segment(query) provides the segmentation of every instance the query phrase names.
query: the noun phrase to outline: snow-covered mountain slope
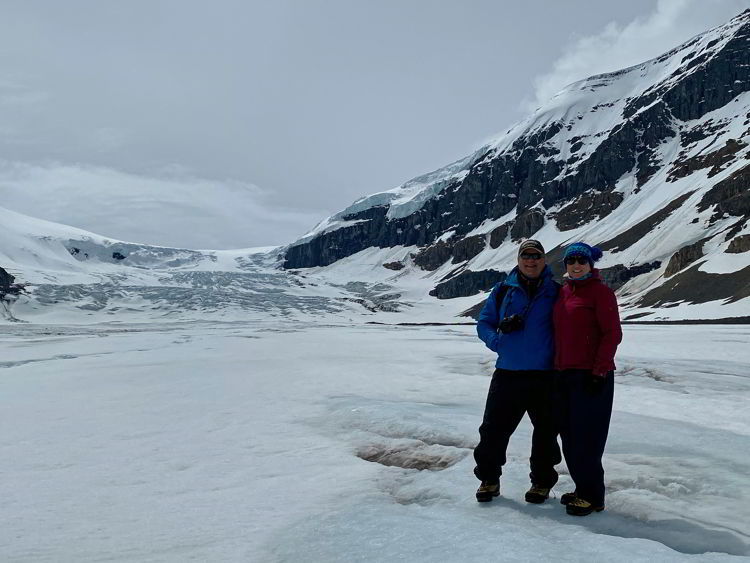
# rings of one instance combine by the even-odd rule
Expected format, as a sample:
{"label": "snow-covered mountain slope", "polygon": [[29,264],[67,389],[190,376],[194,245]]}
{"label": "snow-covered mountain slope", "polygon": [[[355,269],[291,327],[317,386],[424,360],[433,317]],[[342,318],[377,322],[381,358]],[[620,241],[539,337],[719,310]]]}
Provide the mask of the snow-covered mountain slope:
{"label": "snow-covered mountain slope", "polygon": [[398,279],[430,278],[439,297],[466,297],[486,291],[514,263],[517,240],[532,236],[542,241],[555,263],[564,245],[577,239],[597,244],[607,251],[602,265],[606,279],[616,287],[629,318],[662,319],[726,318],[750,315],[750,10],[651,61],[611,74],[595,76],[570,85],[532,115],[471,156],[396,188],[364,199],[326,221],[284,251],[287,268],[321,267],[375,248],[405,249],[400,260],[385,267],[399,268]]}
{"label": "snow-covered mountain slope", "polygon": [[606,250],[601,266],[605,279],[618,290],[623,318],[648,320],[750,318],[750,10],[654,60],[619,72],[594,77],[571,85],[524,121],[472,155],[390,191],[363,198],[286,248],[207,251],[130,243],[0,209],[0,264],[31,290],[3,313],[8,318],[62,322],[213,318],[236,319],[321,314],[347,317],[362,313],[382,322],[455,321],[460,314],[475,312],[486,291],[514,265],[518,240],[533,236],[546,245],[549,263],[560,271],[561,248],[569,242],[582,239]]}
{"label": "snow-covered mountain slope", "polygon": [[0,207],[0,266],[16,278],[16,282],[26,284],[27,293],[14,300],[1,300],[0,319],[40,322],[68,323],[203,320],[243,321],[325,314],[345,318],[362,311],[398,310],[398,297],[373,284],[319,283],[279,269],[276,249],[272,247],[224,251],[202,251],[135,244],[108,238],[75,228],[29,217]]}

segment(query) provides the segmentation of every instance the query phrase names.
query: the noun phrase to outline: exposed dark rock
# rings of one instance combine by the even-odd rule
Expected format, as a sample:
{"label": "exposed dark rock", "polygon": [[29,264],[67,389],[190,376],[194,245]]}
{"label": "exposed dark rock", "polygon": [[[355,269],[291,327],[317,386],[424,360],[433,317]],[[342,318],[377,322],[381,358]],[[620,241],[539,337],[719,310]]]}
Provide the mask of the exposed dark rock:
{"label": "exposed dark rock", "polygon": [[742,218],[730,226],[724,238],[725,241],[731,239],[741,232],[746,227],[748,223],[748,219]]}
{"label": "exposed dark rock", "polygon": [[732,239],[726,251],[728,253],[741,253],[745,252],[750,251],[750,234],[738,236]]}
{"label": "exposed dark rock", "polygon": [[[370,247],[418,246],[432,248],[444,232],[453,231],[459,240],[487,219],[497,219],[517,207],[517,219],[510,233],[514,240],[531,236],[545,223],[543,213],[533,208],[539,204],[546,209],[563,204],[565,212],[558,214],[558,225],[571,229],[583,220],[576,212],[579,207],[570,203],[583,194],[595,194],[586,213],[590,217],[603,217],[619,205],[621,196],[612,192],[624,174],[635,173],[638,186],[642,186],[662,166],[660,150],[666,140],[675,137],[680,123],[687,123],[723,106],[750,88],[750,24],[744,23],[718,51],[706,51],[686,59],[671,78],[628,100],[623,111],[623,121],[605,133],[592,152],[583,159],[585,139],[580,136],[563,138],[570,122],[553,122],[527,131],[501,152],[493,149],[475,157],[467,166],[466,174],[437,185],[438,194],[413,214],[399,219],[386,219],[387,206],[373,208],[344,218],[356,222],[288,248],[285,254],[285,268],[293,268],[326,265]],[[702,202],[705,207],[716,205],[719,215],[750,216],[749,180],[742,171],[709,191]],[[627,232],[605,243],[605,250],[623,250],[644,235],[684,202],[688,193]],[[731,153],[742,142],[738,140],[711,156],[716,161],[698,160],[683,163],[673,173],[682,174],[696,165],[725,166]],[[703,128],[679,132],[684,147],[719,131],[726,124],[708,123]],[[452,253],[431,249],[423,258],[429,269],[434,269],[452,257]],[[559,158],[559,142],[569,141],[572,152],[569,164]],[[508,234],[500,231],[490,238],[491,247],[497,244]],[[575,173],[568,171],[574,165]]]}
{"label": "exposed dark rock", "polygon": [[694,157],[677,162],[670,171],[667,178],[670,182],[687,176],[698,170],[707,168],[711,168],[708,174],[709,178],[719,173],[727,163],[734,161],[737,152],[747,146],[746,143],[730,138],[722,148],[706,155],[698,155]]}
{"label": "exposed dark rock", "polygon": [[654,229],[662,222],[666,219],[686,201],[694,192],[689,192],[677,198],[655,213],[640,222],[626,231],[607,241],[597,245],[601,250],[615,252],[626,249],[638,241]]}
{"label": "exposed dark rock", "polygon": [[639,275],[658,269],[661,265],[661,261],[654,261],[654,262],[642,264],[635,266],[627,267],[621,264],[606,268],[600,270],[600,277],[608,286],[614,290],[618,289],[624,285],[633,278]]}
{"label": "exposed dark rock", "polygon": [[663,284],[648,293],[637,304],[644,307],[654,307],[669,303],[683,301],[691,303],[703,303],[716,300],[729,300],[733,302],[750,296],[750,265],[734,273],[722,274],[716,274],[700,272],[698,264],[674,276]]}
{"label": "exposed dark rock", "polygon": [[14,282],[15,278],[5,270],[2,268],[0,268],[0,290],[8,290]]}
{"label": "exposed dark rock", "polygon": [[121,253],[117,251],[116,251],[112,253],[112,258],[119,261],[123,260],[127,257]]}
{"label": "exposed dark rock", "polygon": [[750,165],[746,165],[717,184],[706,193],[698,205],[698,209],[702,211],[716,204],[716,210],[712,220],[728,215],[735,216],[750,216]]}
{"label": "exposed dark rock", "polygon": [[725,105],[739,94],[750,89],[750,69],[747,64],[750,57],[747,47],[747,42],[750,35],[750,26],[746,22],[720,51],[720,56],[709,56],[713,53],[703,53],[697,56],[684,67],[677,70],[673,76],[675,79],[656,86],[639,98],[635,107],[626,107],[625,113],[626,117],[640,107],[646,107],[657,100],[662,99],[672,115],[682,121],[691,121]]}
{"label": "exposed dark rock", "polygon": [[490,234],[490,247],[494,249],[498,248],[505,240],[512,224],[512,222],[507,222],[492,230]]}
{"label": "exposed dark rock", "polygon": [[465,271],[450,279],[437,285],[429,294],[440,299],[449,299],[457,297],[462,297],[474,295],[481,292],[490,290],[495,284],[504,280],[508,275],[504,272],[499,272],[495,270],[486,270],[477,272],[471,271]]}
{"label": "exposed dark rock", "polygon": [[437,243],[420,251],[413,259],[415,264],[424,270],[433,271],[440,267],[444,263],[451,258],[453,250],[453,245],[439,240]]}
{"label": "exposed dark rock", "polygon": [[391,270],[400,270],[404,268],[405,266],[402,262],[396,261],[394,262],[384,263],[383,266],[384,267]]}
{"label": "exposed dark rock", "polygon": [[526,239],[531,237],[543,227],[545,218],[544,212],[536,208],[533,208],[526,211],[517,217],[511,229],[511,240],[517,240]]}
{"label": "exposed dark rock", "polygon": [[632,314],[627,316],[622,319],[623,322],[628,321],[630,321],[652,315],[654,314],[651,312],[640,312],[642,313],[638,313]]}
{"label": "exposed dark rock", "polygon": [[665,270],[665,277],[670,277],[682,270],[692,263],[699,259],[703,256],[703,247],[705,240],[701,240],[693,244],[680,248],[670,259]]}
{"label": "exposed dark rock", "polygon": [[452,278],[462,272],[466,270],[466,264],[460,264],[460,265],[454,268],[441,278],[440,281],[446,281]]}
{"label": "exposed dark rock", "polygon": [[486,243],[486,235],[475,235],[461,240],[455,243],[453,250],[453,263],[463,262],[471,259],[483,251]]}
{"label": "exposed dark rock", "polygon": [[724,130],[726,126],[724,123],[719,123],[709,120],[701,125],[692,128],[681,133],[681,144],[683,147],[687,147],[710,137],[715,134]]}
{"label": "exposed dark rock", "polygon": [[556,214],[557,226],[559,230],[564,231],[571,230],[598,218],[600,219],[607,216],[620,205],[624,198],[623,194],[619,192],[589,192],[580,196],[568,205],[564,207]]}
{"label": "exposed dark rock", "polygon": [[[10,296],[17,296],[26,292],[25,288],[26,284],[15,283],[15,277],[1,267],[0,270],[0,300],[6,300]],[[16,319],[10,314],[11,319]],[[6,314],[10,312],[6,310]]]}
{"label": "exposed dark rock", "polygon": [[486,301],[486,299],[477,304],[462,312],[456,316],[472,318],[477,321]]}

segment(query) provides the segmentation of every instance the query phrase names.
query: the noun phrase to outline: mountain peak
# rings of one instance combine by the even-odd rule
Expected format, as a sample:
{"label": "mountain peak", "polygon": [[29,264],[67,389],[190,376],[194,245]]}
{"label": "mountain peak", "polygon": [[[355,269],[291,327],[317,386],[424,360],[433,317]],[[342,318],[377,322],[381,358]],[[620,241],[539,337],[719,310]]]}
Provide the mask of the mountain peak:
{"label": "mountain peak", "polygon": [[[541,240],[553,258],[562,246],[577,238],[600,244],[609,250],[606,260],[633,307],[658,307],[676,298],[689,303],[742,298],[744,284],[750,283],[750,252],[743,251],[750,236],[750,164],[750,49],[750,13],[749,9],[726,23],[699,35],[656,58],[619,71],[592,76],[568,86],[524,120],[470,156],[388,192],[364,198],[285,251],[285,267],[324,266],[369,248],[405,248],[402,265],[434,273],[436,288],[448,282],[461,289],[437,291],[436,295],[468,295],[492,283],[492,276],[479,273],[506,270],[514,265],[516,240],[532,236]],[[708,281],[705,275],[718,277],[709,282],[723,290],[713,296],[697,288]],[[477,274],[470,283],[464,275]]]}

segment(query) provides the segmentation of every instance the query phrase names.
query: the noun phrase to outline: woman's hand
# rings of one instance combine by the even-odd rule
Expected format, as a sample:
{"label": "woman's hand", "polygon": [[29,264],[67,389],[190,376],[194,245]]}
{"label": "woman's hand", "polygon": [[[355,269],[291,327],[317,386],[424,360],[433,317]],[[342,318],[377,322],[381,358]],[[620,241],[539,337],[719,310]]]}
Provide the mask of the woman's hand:
{"label": "woman's hand", "polygon": [[585,377],[584,384],[584,389],[587,394],[591,396],[595,396],[601,393],[606,379],[606,374],[602,374],[600,375],[592,372]]}

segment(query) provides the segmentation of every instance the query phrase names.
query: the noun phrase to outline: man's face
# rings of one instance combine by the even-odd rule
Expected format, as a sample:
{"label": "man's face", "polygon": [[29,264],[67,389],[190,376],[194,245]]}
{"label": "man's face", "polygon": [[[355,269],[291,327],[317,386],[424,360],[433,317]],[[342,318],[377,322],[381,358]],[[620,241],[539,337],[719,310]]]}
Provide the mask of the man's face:
{"label": "man's face", "polygon": [[524,276],[530,279],[535,279],[539,277],[545,265],[545,256],[537,250],[529,248],[522,252],[518,259],[519,270]]}

